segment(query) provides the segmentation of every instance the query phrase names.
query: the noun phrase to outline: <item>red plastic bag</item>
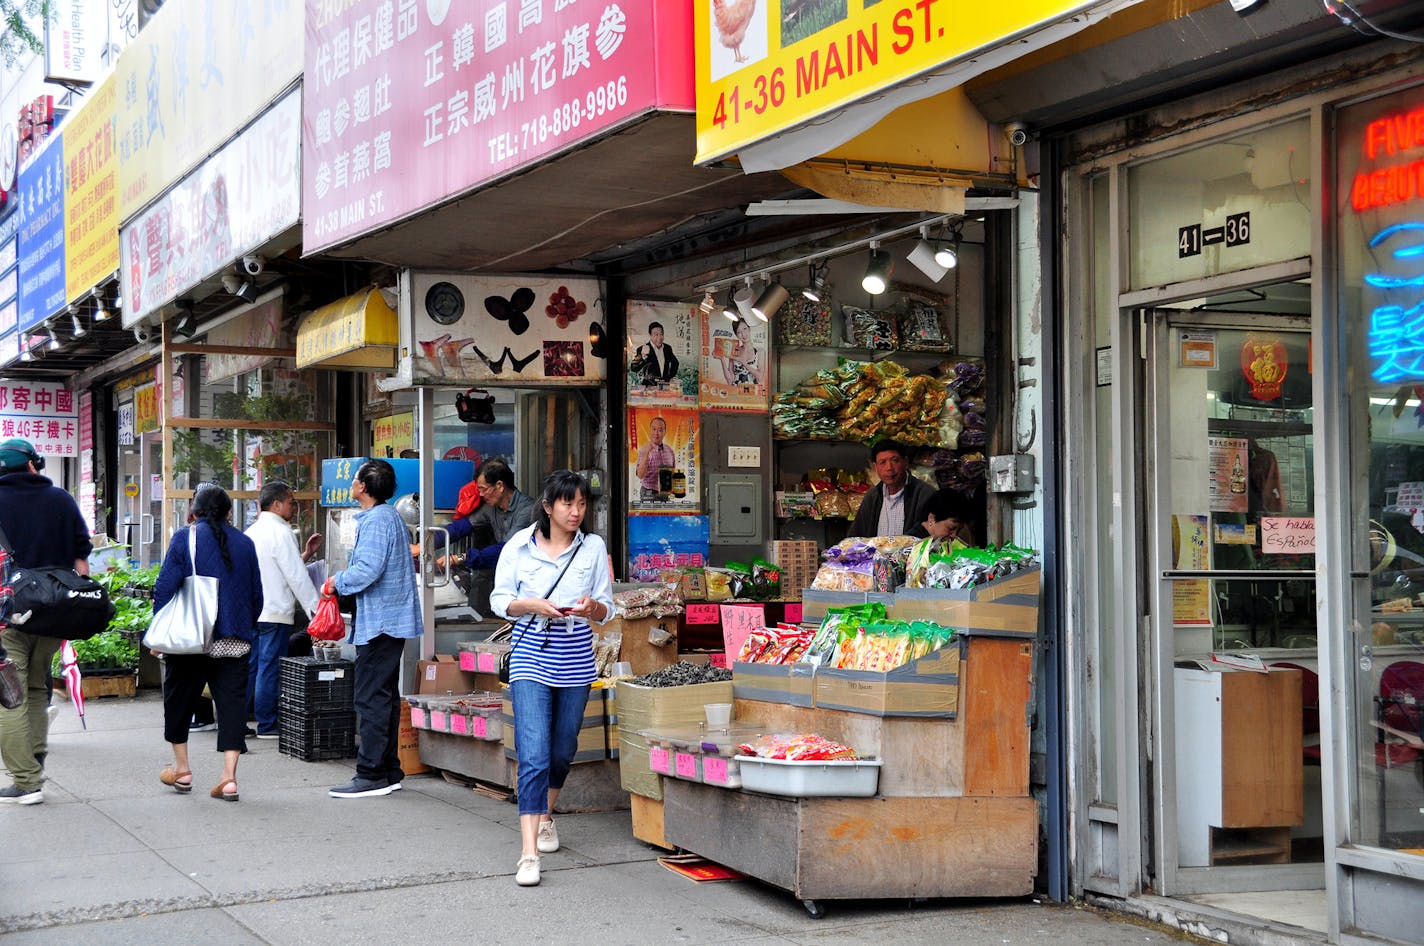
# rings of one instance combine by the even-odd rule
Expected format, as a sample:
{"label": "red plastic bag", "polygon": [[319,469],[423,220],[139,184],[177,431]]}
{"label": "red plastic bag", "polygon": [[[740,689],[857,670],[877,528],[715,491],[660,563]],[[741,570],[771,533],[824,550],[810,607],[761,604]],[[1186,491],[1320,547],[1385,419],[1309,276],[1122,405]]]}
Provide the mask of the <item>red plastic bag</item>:
{"label": "red plastic bag", "polygon": [[333,595],[322,595],[316,610],[307,627],[307,632],[312,639],[338,641],[345,637],[345,624],[339,609],[337,598]]}

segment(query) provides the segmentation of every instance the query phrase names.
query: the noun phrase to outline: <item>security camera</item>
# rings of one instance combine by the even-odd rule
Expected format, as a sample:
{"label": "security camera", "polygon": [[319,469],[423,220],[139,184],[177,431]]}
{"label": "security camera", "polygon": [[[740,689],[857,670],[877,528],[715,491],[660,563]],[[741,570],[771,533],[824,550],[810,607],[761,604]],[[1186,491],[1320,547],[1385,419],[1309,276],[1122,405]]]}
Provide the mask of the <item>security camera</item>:
{"label": "security camera", "polygon": [[149,328],[145,325],[140,324],[133,328],[133,334],[136,342],[140,344],[146,344],[150,341],[152,336]]}
{"label": "security camera", "polygon": [[1016,147],[1021,147],[1027,144],[1029,140],[1029,132],[1027,126],[1021,122],[1013,122],[1006,125],[1006,130],[1010,143]]}
{"label": "security camera", "polygon": [[243,271],[250,276],[255,276],[261,274],[265,268],[265,260],[262,256],[253,254],[244,256],[241,263]]}

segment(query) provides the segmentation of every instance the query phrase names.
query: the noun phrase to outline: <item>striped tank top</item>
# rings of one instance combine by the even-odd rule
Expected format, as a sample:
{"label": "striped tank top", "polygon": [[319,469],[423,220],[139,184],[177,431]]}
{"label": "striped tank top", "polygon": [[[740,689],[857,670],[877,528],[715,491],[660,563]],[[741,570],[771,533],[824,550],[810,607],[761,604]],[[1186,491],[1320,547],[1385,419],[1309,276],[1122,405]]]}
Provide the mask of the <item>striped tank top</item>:
{"label": "striped tank top", "polygon": [[536,620],[516,630],[510,661],[510,681],[528,680],[554,687],[567,687],[591,684],[597,678],[592,646],[592,632],[589,624],[580,619],[567,618],[554,620]]}

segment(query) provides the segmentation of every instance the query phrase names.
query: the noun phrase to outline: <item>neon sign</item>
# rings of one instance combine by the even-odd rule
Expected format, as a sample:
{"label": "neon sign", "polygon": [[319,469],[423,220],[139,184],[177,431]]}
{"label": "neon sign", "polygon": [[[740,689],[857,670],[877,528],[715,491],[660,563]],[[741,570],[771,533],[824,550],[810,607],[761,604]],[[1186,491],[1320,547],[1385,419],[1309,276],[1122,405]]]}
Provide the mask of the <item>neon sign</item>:
{"label": "neon sign", "polygon": [[[1351,184],[1351,206],[1357,213],[1403,203],[1424,196],[1424,156],[1399,163],[1356,174]],[[1363,133],[1362,148],[1366,160],[1373,161],[1382,156],[1393,156],[1424,148],[1424,106],[1382,117],[1368,123]]]}
{"label": "neon sign", "polygon": [[[1381,383],[1397,383],[1424,379],[1424,274],[1398,275],[1383,273],[1365,273],[1364,282],[1381,291],[1404,290],[1411,293],[1413,305],[1383,304],[1371,310],[1368,337],[1369,354],[1377,362],[1371,376]],[[1424,261],[1424,223],[1407,222],[1384,227],[1368,243],[1371,250],[1393,243],[1387,254],[1394,260],[1405,263]]]}

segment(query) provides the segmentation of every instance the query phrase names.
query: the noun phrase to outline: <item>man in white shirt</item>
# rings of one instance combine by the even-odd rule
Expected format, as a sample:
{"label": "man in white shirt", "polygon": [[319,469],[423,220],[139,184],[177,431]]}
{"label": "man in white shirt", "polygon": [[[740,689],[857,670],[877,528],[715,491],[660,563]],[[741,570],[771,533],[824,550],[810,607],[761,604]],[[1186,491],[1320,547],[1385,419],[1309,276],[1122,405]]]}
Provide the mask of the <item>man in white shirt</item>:
{"label": "man in white shirt", "polygon": [[245,532],[256,547],[263,593],[264,606],[257,622],[257,638],[253,645],[249,667],[248,701],[257,722],[257,739],[278,738],[278,699],[280,687],[280,658],[286,655],[297,602],[311,617],[318,603],[318,593],[303,564],[317,554],[323,538],[314,532],[300,552],[290,524],[297,511],[297,502],[290,487],[285,482],[275,481],[264,486],[259,496],[259,517]]}

